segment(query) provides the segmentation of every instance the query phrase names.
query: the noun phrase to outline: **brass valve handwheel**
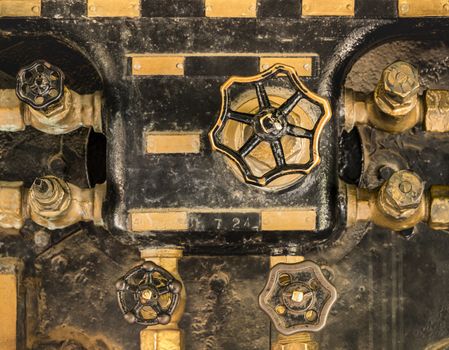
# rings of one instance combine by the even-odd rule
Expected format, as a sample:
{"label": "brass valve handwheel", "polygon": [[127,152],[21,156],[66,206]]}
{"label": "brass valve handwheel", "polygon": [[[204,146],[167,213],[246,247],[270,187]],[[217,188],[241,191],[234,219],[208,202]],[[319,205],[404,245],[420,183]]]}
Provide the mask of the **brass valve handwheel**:
{"label": "brass valve handwheel", "polygon": [[144,325],[151,326],[160,324],[164,325],[170,323],[171,317],[175,311],[179,303],[180,295],[182,288],[182,284],[178,281],[166,270],[152,262],[146,262],[130,271],[116,283],[118,302],[126,320],[130,323],[136,323]]}
{"label": "brass valve handwheel", "polygon": [[[278,64],[254,77],[232,77],[221,87],[222,103],[221,112],[209,135],[212,148],[224,154],[237,165],[246,183],[264,188],[274,180],[287,175],[298,174],[307,175],[320,161],[318,146],[322,130],[325,125],[331,117],[331,109],[328,101],[310,91],[301,81],[294,68]],[[231,88],[237,85],[241,87],[247,84],[247,90],[254,89],[258,103],[258,108],[253,113],[243,112],[232,108]],[[256,150],[263,143],[268,144],[274,158],[274,165],[263,174],[257,174],[246,158]],[[305,139],[309,141],[307,146],[305,162],[293,161],[287,159],[283,144],[288,138]],[[245,142],[237,147],[232,147],[223,135],[227,126],[231,121],[243,124],[247,127],[245,133]],[[280,104],[274,103],[274,99],[267,92],[267,85],[275,83],[287,75],[290,89],[293,93]],[[304,100],[315,106],[318,112],[313,116],[307,115],[310,110],[306,112],[298,105]],[[300,108],[302,114],[293,119],[294,108]],[[303,119],[309,119],[309,128],[305,128],[301,123]]]}
{"label": "brass valve handwheel", "polygon": [[17,79],[16,94],[19,99],[33,108],[39,110],[45,109],[57,103],[62,99],[64,92],[64,83],[65,77],[63,72],[58,67],[54,66],[47,62],[42,60],[38,60],[20,70],[17,75]]}

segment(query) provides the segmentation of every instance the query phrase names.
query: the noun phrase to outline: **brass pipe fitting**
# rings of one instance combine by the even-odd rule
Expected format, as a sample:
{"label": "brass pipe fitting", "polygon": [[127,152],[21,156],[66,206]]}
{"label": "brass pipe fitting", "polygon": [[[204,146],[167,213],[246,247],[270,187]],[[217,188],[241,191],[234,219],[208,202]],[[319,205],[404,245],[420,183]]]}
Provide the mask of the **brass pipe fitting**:
{"label": "brass pipe fitting", "polygon": [[272,345],[272,350],[319,350],[319,344],[313,340],[312,334],[307,332],[301,333],[289,336],[285,336],[281,334],[278,335],[278,340]]}
{"label": "brass pipe fitting", "polygon": [[36,179],[30,189],[24,189],[22,183],[16,182],[0,182],[0,227],[7,230],[10,229],[18,230],[22,227],[26,219],[30,218],[35,222],[40,225],[50,229],[57,229],[66,227],[81,221],[93,221],[95,225],[103,226],[102,211],[102,206],[104,199],[106,187],[105,184],[99,185],[92,189],[82,189],[61,179],[51,176]]}
{"label": "brass pipe fitting", "polygon": [[424,130],[432,132],[449,132],[449,90],[426,90],[423,96],[419,96],[419,78],[417,69],[406,62],[398,61],[385,68],[374,92],[367,95],[347,89],[345,93],[345,128],[348,132],[356,125],[369,124],[378,129],[393,133],[400,133],[408,130],[419,124],[423,125]]}
{"label": "brass pipe fitting", "polygon": [[161,324],[154,326],[150,326],[142,330],[140,334],[141,350],[181,350],[184,348],[183,341],[183,334],[178,324],[184,313],[186,302],[186,292],[178,268],[178,263],[184,254],[182,249],[155,248],[150,249],[145,249],[141,251],[141,257],[146,261],[152,262],[160,266],[166,270],[178,281],[182,283],[181,296],[175,311],[171,316],[171,321],[165,325]]}
{"label": "brass pipe fitting", "polygon": [[11,89],[5,90],[0,90],[0,131],[16,132],[24,130],[26,126],[31,126],[43,132],[51,134],[63,134],[68,133],[81,127],[91,127],[97,132],[102,132],[101,109],[101,101],[102,97],[100,92],[96,92],[92,94],[81,95],[72,90],[64,87],[64,95],[60,101],[50,108],[42,110],[35,109],[21,101],[17,98],[15,90]]}
{"label": "brass pipe fitting", "polygon": [[346,185],[347,207],[347,227],[353,226],[356,222],[365,221],[370,221],[379,226],[396,231],[412,228],[420,222],[427,222],[431,228],[438,229],[449,229],[449,186],[432,186],[427,193],[424,190],[424,184],[417,174],[409,171],[403,170],[395,173],[376,191],[371,191],[364,189],[357,188],[351,185]]}
{"label": "brass pipe fitting", "polygon": [[399,133],[410,129],[424,120],[425,108],[423,98],[418,95],[419,91],[419,78],[417,69],[413,66],[405,62],[398,61],[385,68],[374,92],[366,96],[366,95],[347,89],[345,95],[345,128],[348,132],[356,125],[365,124],[369,124],[378,129],[393,133]]}

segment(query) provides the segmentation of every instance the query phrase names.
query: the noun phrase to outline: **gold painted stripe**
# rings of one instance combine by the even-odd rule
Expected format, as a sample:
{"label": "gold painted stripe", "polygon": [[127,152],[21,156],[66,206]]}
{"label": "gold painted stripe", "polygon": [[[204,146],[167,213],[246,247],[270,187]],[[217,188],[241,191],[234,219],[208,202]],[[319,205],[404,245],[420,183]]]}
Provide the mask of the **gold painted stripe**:
{"label": "gold painted stripe", "polygon": [[307,209],[299,208],[295,209],[285,208],[258,209],[254,208],[234,208],[230,209],[224,208],[178,208],[174,209],[142,209],[130,211],[131,231],[135,232],[156,231],[186,231],[189,229],[188,224],[188,218],[189,214],[198,213],[218,213],[255,213],[261,215],[261,231],[296,231],[302,230],[311,231],[316,229],[316,210],[312,208]]}
{"label": "gold painted stripe", "polygon": [[303,0],[302,5],[302,15],[305,16],[354,16],[355,12],[355,0]]}
{"label": "gold painted stripe", "polygon": [[399,17],[418,17],[441,16],[449,16],[449,2],[446,0],[399,0],[398,3]]}
{"label": "gold painted stripe", "polygon": [[213,17],[220,18],[224,17],[245,18],[251,18],[257,16],[257,0],[205,0],[206,17]]}
{"label": "gold painted stripe", "polygon": [[294,231],[301,230],[310,231],[316,229],[316,210],[307,210],[303,209],[297,210],[273,210],[265,210],[261,212],[261,231]]}
{"label": "gold painted stripe", "polygon": [[282,64],[286,65],[291,66],[296,70],[299,76],[312,76],[312,57],[281,57],[260,57],[260,70],[263,71],[267,69],[276,64]]}
{"label": "gold painted stripe", "polygon": [[185,58],[182,56],[164,56],[137,56],[132,58],[132,74],[137,76],[142,75],[169,75],[180,76],[184,75],[184,64]]}
{"label": "gold painted stripe", "polygon": [[140,0],[87,0],[88,17],[140,17],[140,11],[141,7]]}
{"label": "gold painted stripe", "polygon": [[168,211],[134,212],[130,213],[131,223],[131,231],[135,232],[154,231],[184,231],[188,230],[188,214],[184,211]]}
{"label": "gold painted stripe", "polygon": [[0,17],[24,17],[33,16],[33,17],[41,15],[41,0],[0,0]]}
{"label": "gold painted stripe", "polygon": [[183,154],[192,153],[199,153],[201,145],[200,138],[201,132],[150,132],[146,134],[146,152],[150,154],[175,154],[179,153]]}
{"label": "gold painted stripe", "polygon": [[17,275],[10,273],[3,274],[0,274],[0,349],[5,350],[16,350],[16,340],[17,304]]}

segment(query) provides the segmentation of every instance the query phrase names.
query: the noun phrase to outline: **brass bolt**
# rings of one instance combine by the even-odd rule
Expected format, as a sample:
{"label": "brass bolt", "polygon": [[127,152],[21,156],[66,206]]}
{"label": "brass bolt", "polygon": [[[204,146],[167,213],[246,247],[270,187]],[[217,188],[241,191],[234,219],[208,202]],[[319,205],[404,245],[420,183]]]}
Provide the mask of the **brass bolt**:
{"label": "brass bolt", "polygon": [[374,95],[375,101],[378,107],[385,113],[393,117],[401,117],[407,114],[416,106],[419,89],[419,80],[417,68],[405,62],[397,61],[384,69],[382,76],[376,88]]}
{"label": "brass bolt", "polygon": [[403,170],[395,173],[386,181],[379,191],[378,202],[380,209],[386,214],[396,219],[401,219],[410,217],[419,207],[423,198],[424,186],[423,182],[419,176],[410,171]]}
{"label": "brass bolt", "polygon": [[316,320],[318,315],[317,316],[317,312],[314,310],[309,310],[307,311],[306,311],[305,315],[305,319],[310,322],[312,322]]}
{"label": "brass bolt", "polygon": [[147,300],[145,301],[151,300],[151,299],[153,295],[152,291],[148,289],[146,289],[142,291],[141,294],[142,299]]}
{"label": "brass bolt", "polygon": [[281,315],[285,314],[286,310],[286,307],[283,305],[277,305],[275,309],[276,313],[280,315]]}

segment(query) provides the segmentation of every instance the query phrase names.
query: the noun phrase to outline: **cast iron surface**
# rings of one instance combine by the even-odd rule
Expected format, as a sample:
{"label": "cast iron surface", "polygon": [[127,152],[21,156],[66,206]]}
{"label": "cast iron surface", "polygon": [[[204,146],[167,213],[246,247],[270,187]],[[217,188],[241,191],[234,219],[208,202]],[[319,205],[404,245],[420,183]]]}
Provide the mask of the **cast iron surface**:
{"label": "cast iron surface", "polygon": [[[115,280],[140,263],[137,245],[184,244],[187,253],[241,254],[237,256],[188,256],[179,264],[188,297],[186,312],[181,323],[186,336],[186,349],[268,350],[275,333],[271,333],[268,318],[257,306],[257,294],[265,284],[270,265],[267,256],[240,255],[246,253],[268,253],[270,245],[278,253],[306,253],[316,246],[315,235],[266,233],[177,233],[134,235],[127,234],[127,212],[129,208],[163,204],[175,206],[182,200],[187,207],[206,202],[219,206],[232,201],[232,192],[258,205],[296,204],[299,197],[306,207],[313,201],[298,188],[283,196],[254,192],[238,182],[230,183],[218,159],[211,157],[204,134],[204,153],[194,157],[168,156],[155,160],[143,154],[143,130],[207,130],[218,110],[219,87],[231,74],[254,75],[259,70],[256,58],[190,58],[185,63],[186,78],[132,78],[124,55],[131,52],[286,52],[316,52],[314,75],[305,79],[308,87],[333,101],[334,121],[325,132],[329,140],[335,137],[343,119],[341,92],[344,80],[353,63],[367,51],[395,38],[419,39],[427,43],[411,46],[398,45],[390,47],[360,69],[350,78],[351,88],[368,88],[386,64],[401,58],[422,68],[421,75],[447,89],[447,36],[449,22],[443,18],[397,19],[396,0],[356,0],[356,18],[300,18],[301,7],[296,0],[259,0],[258,19],[206,19],[202,0],[142,0],[142,19],[87,19],[85,0],[42,0],[43,18],[0,19],[0,54],[2,87],[15,88],[15,75],[20,68],[38,59],[48,60],[64,71],[68,85],[80,93],[104,90],[104,122],[108,145],[107,171],[109,196],[105,212],[110,233],[84,224],[50,232],[28,222],[18,236],[2,235],[0,239],[0,256],[20,256],[25,262],[24,278],[19,315],[19,349],[25,349],[27,338],[40,350],[80,342],[86,334],[95,348],[138,350],[139,326],[125,323],[116,302]],[[430,230],[422,224],[408,238],[364,225],[354,232],[335,230],[329,242],[319,241],[318,251],[309,257],[333,270],[334,284],[340,295],[329,317],[326,328],[316,335],[322,349],[420,349],[449,337],[448,301],[449,275],[447,256],[449,238],[446,232]],[[41,166],[47,155],[58,153],[61,137],[43,135],[28,129],[22,133],[1,135],[2,179],[32,182],[36,176],[54,174]],[[392,148],[429,183],[449,183],[447,141],[444,136],[427,136],[418,129],[401,137],[379,134],[372,138],[374,147]],[[323,163],[309,184],[311,193],[317,193],[317,188],[325,195],[313,199],[320,208],[319,229],[324,230],[339,225],[335,205],[337,148],[326,142],[321,143]],[[85,169],[70,162],[68,175],[80,184],[87,184],[86,173],[72,173],[73,169]],[[206,177],[224,185],[211,191],[199,185]],[[66,148],[73,155],[76,143]],[[76,53],[81,51],[93,64]]]}

